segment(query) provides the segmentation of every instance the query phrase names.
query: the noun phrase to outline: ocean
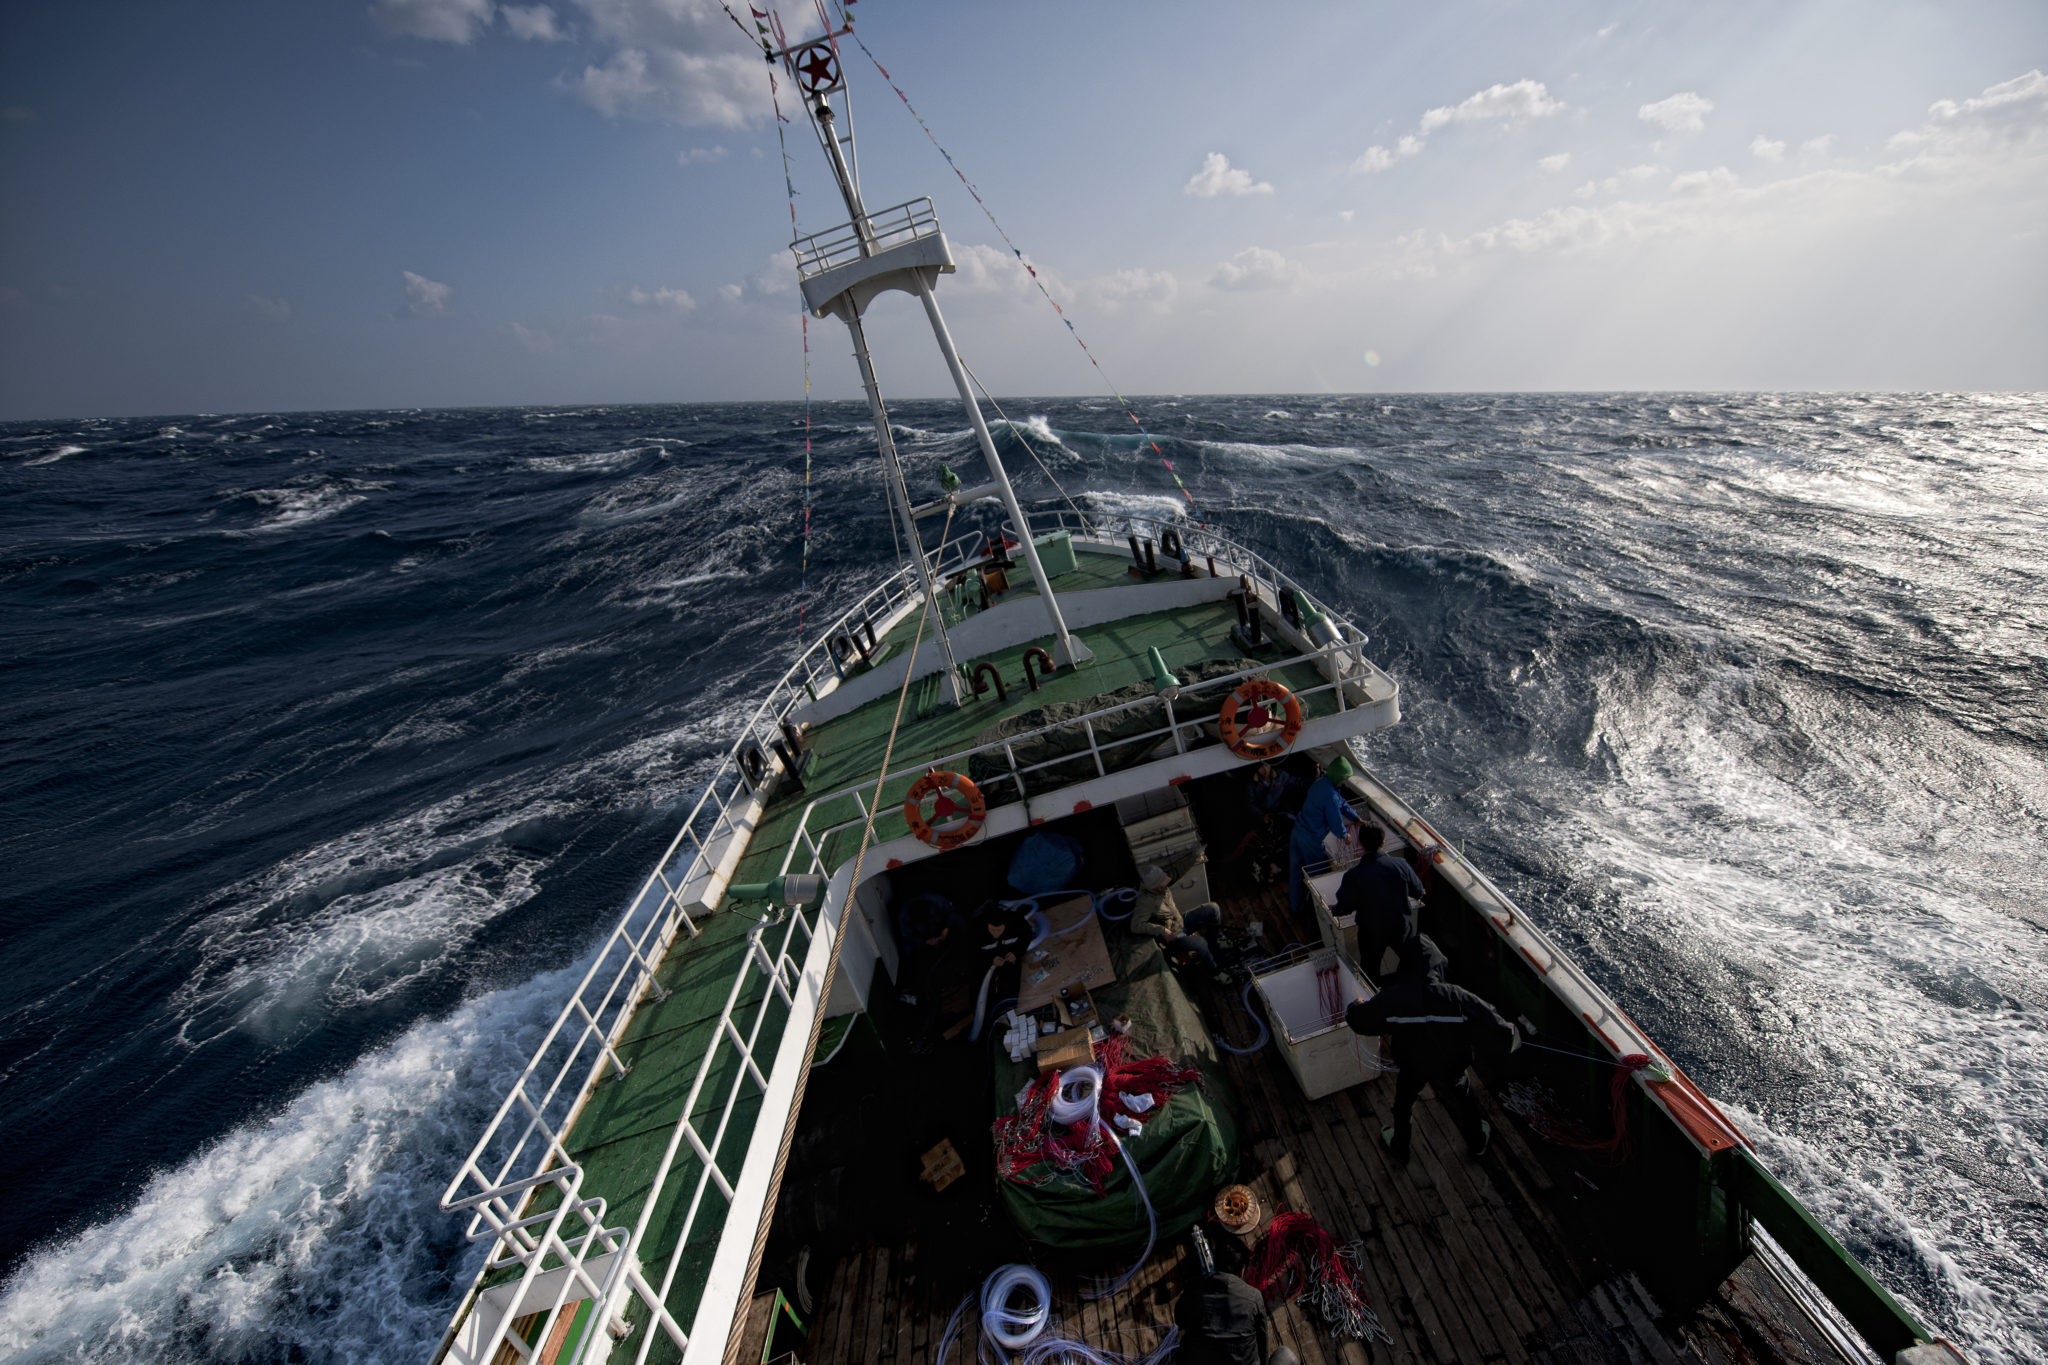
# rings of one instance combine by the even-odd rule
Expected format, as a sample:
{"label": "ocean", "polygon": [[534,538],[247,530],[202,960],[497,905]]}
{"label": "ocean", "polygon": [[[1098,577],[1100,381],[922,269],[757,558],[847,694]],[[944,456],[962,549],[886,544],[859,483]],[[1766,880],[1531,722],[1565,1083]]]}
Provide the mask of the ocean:
{"label": "ocean", "polygon": [[[275,414],[0,424],[0,803],[0,1131],[0,1356],[21,1361],[409,1361],[427,1357],[477,1261],[438,1193],[758,697],[810,633],[894,559],[865,410],[836,402],[812,410],[812,539],[804,548],[805,411],[786,404]],[[2048,1361],[2048,395],[1619,395],[1160,397],[1137,403],[1195,504],[1111,402],[1018,398],[1000,438],[1020,489],[1112,513],[1190,511],[1282,565],[1372,634],[1371,656],[1403,683],[1405,721],[1366,744],[1365,759],[1542,922],[1758,1142],[1769,1164],[1908,1306],[1982,1362]],[[913,401],[893,410],[917,494],[935,492],[938,461],[980,468],[957,405]]]}

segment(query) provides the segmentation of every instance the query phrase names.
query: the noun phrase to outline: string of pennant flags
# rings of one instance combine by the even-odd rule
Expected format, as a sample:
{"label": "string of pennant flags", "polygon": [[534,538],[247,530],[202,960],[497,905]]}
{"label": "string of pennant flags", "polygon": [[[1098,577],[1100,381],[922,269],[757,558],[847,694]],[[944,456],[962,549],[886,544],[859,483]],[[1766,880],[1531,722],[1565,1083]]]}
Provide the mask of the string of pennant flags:
{"label": "string of pennant flags", "polygon": [[[1173,463],[1124,396],[1037,271],[890,72],[853,29],[851,9],[856,0],[835,0],[845,34],[853,39],[947,163],[1065,327],[1144,442],[1153,451],[1198,520],[1199,506]],[[780,110],[779,83],[773,68],[778,45],[785,50],[789,47],[778,15],[749,3],[752,31],[725,0],[720,5],[750,43],[758,44],[770,64],[769,80],[793,238],[800,239],[794,183],[785,133],[790,120]],[[797,633],[800,644],[804,636],[812,519],[813,469],[813,428],[811,354],[808,335],[809,311],[801,310],[804,369],[804,474],[801,509],[801,541]],[[840,72],[844,71],[838,40],[823,0],[812,0]]]}
{"label": "string of pennant flags", "polygon": [[869,59],[956,175],[1071,335],[1140,435],[1144,443],[1152,449],[1193,511],[1197,509],[1196,501],[1168,457],[1115,384],[1060,303],[1051,294],[1042,278],[1011,238],[992,210],[891,74],[867,47],[858,33],[850,31],[850,16],[841,15],[849,20],[849,35]]}

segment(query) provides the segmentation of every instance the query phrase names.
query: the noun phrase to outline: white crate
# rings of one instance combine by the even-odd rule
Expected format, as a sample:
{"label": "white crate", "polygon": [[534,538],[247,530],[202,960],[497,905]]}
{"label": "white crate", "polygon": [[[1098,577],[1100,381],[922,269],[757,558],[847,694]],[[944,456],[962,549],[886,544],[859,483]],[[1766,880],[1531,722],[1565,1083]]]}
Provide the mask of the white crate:
{"label": "white crate", "polygon": [[1325,1014],[1319,974],[1334,968],[1340,1006],[1370,993],[1356,969],[1336,953],[1326,950],[1282,960],[1273,970],[1255,974],[1254,981],[1272,1030],[1274,1046],[1280,1049],[1307,1098],[1316,1099],[1381,1075],[1377,1041],[1353,1033],[1340,1014],[1333,1020]]}
{"label": "white crate", "polygon": [[1349,865],[1317,874],[1305,869],[1305,879],[1323,943],[1327,949],[1334,951],[1355,963],[1358,958],[1358,945],[1354,914],[1337,914],[1336,909],[1339,886]]}

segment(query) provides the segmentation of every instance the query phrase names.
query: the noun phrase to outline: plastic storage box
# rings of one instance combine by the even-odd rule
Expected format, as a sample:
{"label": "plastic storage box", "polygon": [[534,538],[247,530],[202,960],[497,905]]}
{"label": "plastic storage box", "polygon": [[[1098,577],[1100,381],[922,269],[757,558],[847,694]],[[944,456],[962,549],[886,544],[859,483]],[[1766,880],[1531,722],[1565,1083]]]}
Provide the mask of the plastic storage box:
{"label": "plastic storage box", "polygon": [[[1354,967],[1333,951],[1324,950],[1289,954],[1253,971],[1254,984],[1272,1029],[1273,1039],[1308,1099],[1316,1099],[1382,1075],[1377,1041],[1353,1033],[1343,1020],[1341,1008],[1369,992]],[[1334,973],[1335,999],[1340,1009],[1334,1020],[1326,1011],[1325,973]]]}
{"label": "plastic storage box", "polygon": [[1073,571],[1078,567],[1077,555],[1072,545],[1071,534],[1066,531],[1058,531],[1034,538],[1032,543],[1037,552],[1041,564],[1048,578],[1054,578]]}

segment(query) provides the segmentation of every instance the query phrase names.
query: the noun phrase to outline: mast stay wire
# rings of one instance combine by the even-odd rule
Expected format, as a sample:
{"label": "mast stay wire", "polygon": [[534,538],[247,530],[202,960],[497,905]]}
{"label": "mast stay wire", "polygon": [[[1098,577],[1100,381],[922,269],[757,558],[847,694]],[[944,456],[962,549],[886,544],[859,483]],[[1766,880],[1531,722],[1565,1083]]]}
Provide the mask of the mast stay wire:
{"label": "mast stay wire", "polygon": [[867,46],[848,20],[847,31],[889,85],[970,194],[1089,360],[1101,379],[1138,431],[1143,442],[1151,447],[1189,504],[1190,512],[1200,519],[1199,506],[1172,462],[1102,366],[1058,301],[1053,298],[1036,269],[1028,262],[981,195],[914,106],[905,92]]}
{"label": "mast stay wire", "polygon": [[962,358],[962,367],[1011,433],[1019,441],[1066,504],[1081,519],[1083,526],[1092,532],[1094,528],[1093,522],[1074,501],[1038,454],[1030,442],[1024,438],[1022,429],[1008,417],[998,401],[982,382],[971,366]]}
{"label": "mast stay wire", "polygon": [[[858,902],[864,864],[870,844],[913,676],[927,616],[919,611],[891,726],[867,809],[847,891],[822,978],[822,987],[828,992],[836,976],[850,918],[863,912]],[[810,1073],[808,1065],[796,1074],[795,1086],[768,1187],[771,1208],[786,1171]],[[762,1217],[756,1230],[742,1289],[750,1292],[758,1277],[773,1217]],[[746,1314],[736,1317],[724,1352],[727,1365],[734,1365],[741,1350]],[[810,1024],[806,1057],[814,1057],[823,1032],[825,1002],[821,997]],[[942,531],[942,539],[949,532],[953,514],[949,510]]]}

